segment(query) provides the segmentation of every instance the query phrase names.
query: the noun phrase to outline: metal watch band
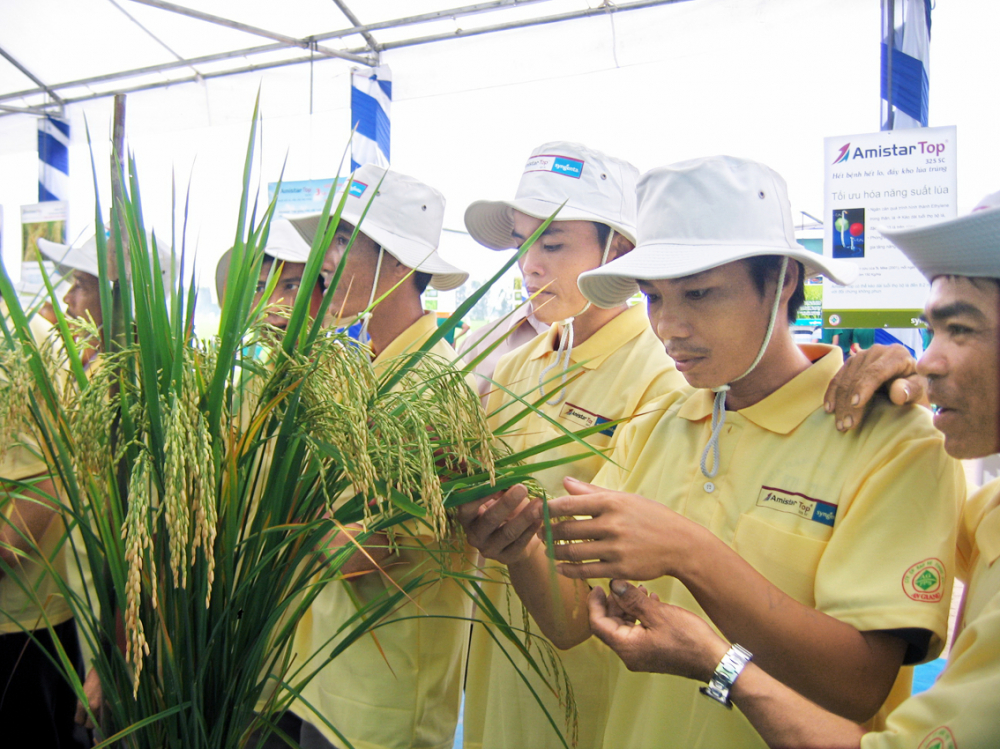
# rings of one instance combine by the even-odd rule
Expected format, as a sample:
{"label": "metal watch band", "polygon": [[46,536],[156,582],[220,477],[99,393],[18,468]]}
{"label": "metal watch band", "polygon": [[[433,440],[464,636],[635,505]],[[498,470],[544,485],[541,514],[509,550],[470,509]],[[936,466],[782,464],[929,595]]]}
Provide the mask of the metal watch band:
{"label": "metal watch band", "polygon": [[752,654],[744,648],[737,644],[733,644],[720,662],[707,686],[701,687],[699,692],[731,709],[732,705],[729,695],[731,687],[746,665],[752,658]]}

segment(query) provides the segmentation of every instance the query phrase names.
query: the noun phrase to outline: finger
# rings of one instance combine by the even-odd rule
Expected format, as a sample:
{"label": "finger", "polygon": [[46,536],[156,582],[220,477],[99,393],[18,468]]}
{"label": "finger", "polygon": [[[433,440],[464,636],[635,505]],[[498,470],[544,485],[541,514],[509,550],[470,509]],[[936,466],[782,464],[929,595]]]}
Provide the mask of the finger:
{"label": "finger", "polygon": [[607,597],[606,607],[608,612],[608,616],[618,619],[624,624],[633,625],[635,624],[635,618],[627,615],[613,595]]}
{"label": "finger", "polygon": [[522,533],[513,542],[509,543],[497,552],[497,560],[503,563],[511,563],[520,559],[528,545],[537,541],[536,534],[542,522],[540,519],[533,523]]}
{"label": "finger", "polygon": [[559,541],[583,541],[602,538],[606,535],[602,528],[603,523],[593,519],[576,519],[571,517],[558,523],[552,524],[552,539]]}
{"label": "finger", "polygon": [[484,512],[484,507],[491,506],[493,499],[489,497],[481,500],[473,501],[457,506],[457,516],[461,525],[466,526],[478,517]]}
{"label": "finger", "polygon": [[628,617],[638,621],[646,627],[650,621],[650,600],[644,589],[632,585],[623,580],[612,580],[610,586],[612,598]]}
{"label": "finger", "polygon": [[83,702],[78,700],[76,706],[74,717],[74,722],[80,725],[84,725],[88,718]]}
{"label": "finger", "polygon": [[476,518],[471,524],[477,534],[485,537],[491,534],[503,524],[511,519],[528,506],[530,502],[527,497],[527,489],[522,485],[518,484],[505,492],[491,505]]}
{"label": "finger", "polygon": [[[549,513],[550,517],[581,516],[598,516],[607,508],[607,491],[603,489],[598,493],[589,493],[577,496],[565,495],[548,501]],[[581,482],[576,482],[584,486],[592,486]],[[565,480],[563,485],[570,486]]]}
{"label": "finger", "polygon": [[926,400],[926,379],[915,373],[909,377],[897,379],[892,384],[890,388],[890,399],[895,405],[900,405],[920,403]]}
{"label": "finger", "polygon": [[591,592],[588,598],[588,611],[592,632],[602,641],[610,646],[614,639],[613,635],[619,624],[612,620],[607,606],[608,599],[603,589],[598,585]]}
{"label": "finger", "polygon": [[594,579],[611,578],[615,577],[618,571],[614,565],[603,562],[590,562],[582,564],[562,563],[556,566],[558,572],[565,577],[573,579]]}
{"label": "finger", "polygon": [[480,548],[485,555],[498,561],[505,561],[519,546],[523,549],[537,534],[541,524],[541,512],[539,506],[532,506],[498,527],[485,539]]}
{"label": "finger", "polygon": [[582,481],[571,476],[566,476],[563,481],[564,487],[573,495],[580,495],[600,493],[605,491],[604,488]]}
{"label": "finger", "polygon": [[834,410],[838,430],[847,431],[860,425],[866,405],[879,389],[898,378],[909,377],[915,373],[915,362],[907,349],[898,343],[888,346],[878,344],[852,358],[850,368],[844,366],[849,376],[837,393],[838,401],[835,405]]}
{"label": "finger", "polygon": [[577,542],[557,544],[552,548],[553,556],[557,561],[580,563],[591,561],[616,561],[616,559],[609,559],[610,551],[605,541],[591,540]]}

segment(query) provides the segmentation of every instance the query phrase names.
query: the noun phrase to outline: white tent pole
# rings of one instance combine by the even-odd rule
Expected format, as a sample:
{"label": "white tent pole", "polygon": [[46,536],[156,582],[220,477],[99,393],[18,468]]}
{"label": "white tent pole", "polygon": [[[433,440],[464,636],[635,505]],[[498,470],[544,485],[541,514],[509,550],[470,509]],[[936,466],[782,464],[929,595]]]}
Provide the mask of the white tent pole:
{"label": "white tent pole", "polygon": [[[43,87],[41,91],[50,92],[108,82],[238,57],[277,51],[291,46],[309,48],[312,40],[332,39],[373,30],[396,28],[454,16],[470,15],[549,0],[496,0],[490,2],[379,23],[326,34],[315,35],[303,40],[290,39],[289,43],[265,45],[125,71]],[[395,49],[487,33],[554,23],[602,14],[623,12],[689,1],[685,0],[637,0],[614,6],[604,6],[514,22],[396,41],[381,45],[383,49]],[[252,64],[192,77],[172,79],[133,87],[66,98],[64,104],[74,103],[107,97],[120,92],[129,93],[213,78],[308,62],[311,56],[302,56],[263,64]],[[342,52],[337,51],[335,56],[360,60],[368,67],[376,62],[357,54],[371,51],[366,47]],[[38,94],[41,90],[25,90],[0,96],[0,101],[19,99]],[[170,5],[160,0],[132,0],[151,5]],[[323,47],[315,50],[322,53]]]}
{"label": "white tent pole", "polygon": [[[333,0],[334,4],[338,7],[351,24],[358,29],[362,26],[361,22],[347,6],[343,0]],[[365,40],[370,48],[377,53],[381,50],[381,44],[374,38],[370,32],[366,30],[359,31]]]}
{"label": "white tent pole", "polygon": [[475,36],[493,32],[524,28],[589,17],[595,15],[603,15],[691,1],[692,0],[638,0],[635,2],[623,3],[615,5],[603,5],[578,11],[573,11],[547,16],[469,29],[458,29],[452,32],[384,43],[383,50],[396,49],[452,39]]}
{"label": "white tent pole", "polygon": [[0,48],[0,56],[2,56],[23,74],[36,84],[58,104],[60,109],[60,115],[65,102],[48,86],[33,74],[18,61],[2,48]]}
{"label": "white tent pole", "polygon": [[284,45],[309,49],[311,45],[317,52],[326,56],[344,59],[367,66],[374,65],[371,57],[366,57],[321,46],[309,39],[299,39],[252,26],[228,19],[176,5],[162,0],[132,0],[132,2],[146,5],[177,14],[185,16],[274,40]]}

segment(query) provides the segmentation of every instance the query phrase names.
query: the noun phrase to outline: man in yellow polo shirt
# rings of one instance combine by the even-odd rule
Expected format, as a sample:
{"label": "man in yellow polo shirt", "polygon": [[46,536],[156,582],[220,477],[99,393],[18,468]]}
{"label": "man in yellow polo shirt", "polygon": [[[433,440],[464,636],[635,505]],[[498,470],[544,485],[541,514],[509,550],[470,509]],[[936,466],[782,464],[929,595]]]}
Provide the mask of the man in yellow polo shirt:
{"label": "man in yellow polo shirt", "polygon": [[[801,300],[804,275],[821,273],[841,284],[854,279],[855,267],[808,252],[795,242],[784,180],[762,164],[730,157],[711,157],[653,170],[639,181],[639,242],[633,253],[580,277],[580,288],[592,302],[607,308],[632,295],[637,283],[647,297],[651,324],[695,392],[665,400],[663,415],[625,427],[610,464],[589,484],[566,481],[570,495],[550,502],[552,515],[568,518],[553,528],[556,547],[561,572],[569,577],[643,579],[657,596],[709,620],[730,640],[742,644],[765,671],[833,711],[858,722],[877,720],[883,704],[897,702],[909,687],[896,679],[901,665],[937,656],[945,639],[953,562],[953,530],[963,487],[960,466],[949,458],[925,411],[878,403],[860,431],[841,435],[823,408],[823,396],[842,359],[839,348],[795,346],[788,324]],[[726,711],[688,679],[629,671],[619,661],[613,679],[605,746],[749,747],[761,744],[756,731],[740,713]]]}
{"label": "man in yellow polo shirt", "polygon": [[[362,637],[328,665],[303,690],[304,699],[358,749],[417,747],[450,749],[457,721],[471,601],[453,580],[443,578],[431,585],[424,585],[371,636]],[[359,221],[361,230],[348,253],[343,274],[331,304],[332,313],[343,319],[355,318],[381,299],[366,319],[366,337],[378,371],[398,356],[418,349],[437,329],[436,316],[423,310],[420,295],[428,284],[443,291],[463,284],[469,275],[445,261],[437,252],[446,200],[439,192],[413,178],[372,165],[363,165],[354,174],[333,242],[327,252],[324,275],[331,278]],[[391,554],[385,536],[367,542],[364,555],[357,551],[341,571],[350,577],[327,584],[297,629],[295,648],[301,659],[335,646],[337,629],[355,613],[358,606],[393,595],[399,584],[418,574],[432,574],[440,556],[462,553],[463,546],[455,540],[397,538],[399,551]],[[305,749],[343,745],[338,736],[302,702],[295,702],[292,709],[305,720],[299,744]],[[319,216],[292,219],[310,245],[319,225]],[[454,349],[441,339],[430,351],[449,360],[456,360]],[[343,545],[350,542],[339,535],[330,545]]]}
{"label": "man in yellow polo shirt", "polygon": [[[546,395],[544,403],[500,436],[517,452],[575,430],[644,414],[650,402],[685,385],[654,333],[642,308],[621,303],[608,310],[590,305],[577,288],[578,276],[632,250],[635,238],[635,182],[639,172],[630,164],[578,144],[557,142],[541,145],[529,157],[514,200],[473,202],[465,214],[470,235],[489,248],[499,250],[521,246],[549,216],[562,206],[556,219],[519,261],[526,289],[532,294],[531,314],[552,326],[537,338],[502,357],[493,376],[494,386],[487,404],[490,426],[496,431],[525,406],[506,391],[533,402]],[[466,749],[562,747],[558,734],[518,672],[526,674],[548,713],[567,738],[574,733],[564,726],[565,709],[518,652],[503,653],[484,625],[473,630],[466,690],[464,741]],[[510,505],[475,503],[458,511],[470,541],[490,560],[484,568],[483,590],[501,613],[511,612],[510,625],[522,629],[521,600],[530,613],[545,612],[551,595],[549,565],[541,542],[512,548],[505,545],[506,522],[519,512],[520,501]],[[578,749],[601,747],[608,700],[608,662],[602,644],[592,639],[560,655],[573,694],[578,718]],[[591,481],[607,459],[595,453],[580,460],[533,474],[550,496],[562,495],[565,476]],[[545,618],[528,620],[531,634],[562,646],[561,623]],[[622,425],[612,425],[585,439],[595,449],[607,452]],[[586,600],[587,586],[564,578],[559,594],[569,600]],[[577,454],[585,449],[575,442],[536,456],[540,462]],[[508,573],[514,591],[503,583]],[[547,656],[536,648],[540,661]],[[586,616],[576,622],[586,626]]]}
{"label": "man in yellow polo shirt", "polygon": [[[966,505],[959,531],[958,570],[966,585],[947,665],[931,689],[907,700],[889,715],[885,731],[867,733],[859,726],[820,709],[751,663],[726,677],[729,696],[772,747],[891,749],[985,749],[1000,746],[1000,722],[997,718],[1000,683],[1000,481],[993,481],[975,493]],[[1000,452],[1000,191],[984,199],[969,216],[915,229],[882,231],[883,235],[901,249],[932,284],[924,315],[935,336],[916,367],[929,381],[928,396],[935,405],[935,424],[943,433],[948,454],[963,459],[983,457]],[[703,622],[684,610],[653,601],[636,588],[615,579],[610,600],[597,589],[591,599],[591,619],[596,633],[634,669],[678,674],[701,680],[711,679],[728,645]],[[884,377],[890,376],[883,361],[878,368]],[[897,374],[911,374],[905,365]]]}

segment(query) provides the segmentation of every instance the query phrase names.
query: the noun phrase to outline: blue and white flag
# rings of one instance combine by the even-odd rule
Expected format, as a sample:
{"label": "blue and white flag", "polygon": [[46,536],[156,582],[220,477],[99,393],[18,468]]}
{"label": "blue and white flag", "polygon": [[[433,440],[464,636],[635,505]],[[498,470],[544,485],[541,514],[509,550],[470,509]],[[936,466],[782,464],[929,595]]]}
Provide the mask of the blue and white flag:
{"label": "blue and white flag", "polygon": [[388,168],[390,161],[390,111],[392,96],[391,71],[387,65],[373,68],[357,69],[352,71],[351,109],[352,115],[352,126],[356,127],[352,143],[351,168],[353,172],[362,164],[369,163]]}
{"label": "blue and white flag", "polygon": [[39,202],[67,200],[69,191],[69,175],[68,150],[70,135],[70,127],[68,122],[46,115],[38,119],[38,150],[39,164],[38,197]]}
{"label": "blue and white flag", "polygon": [[[883,27],[883,41],[881,47],[881,66],[882,130],[924,127],[928,126],[929,78],[929,53],[931,18],[931,0],[894,0],[894,19],[887,18],[887,0],[882,0]],[[888,67],[890,40],[892,49],[892,113],[888,106]]]}

